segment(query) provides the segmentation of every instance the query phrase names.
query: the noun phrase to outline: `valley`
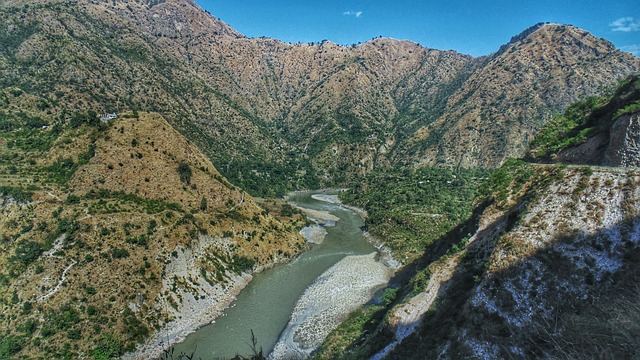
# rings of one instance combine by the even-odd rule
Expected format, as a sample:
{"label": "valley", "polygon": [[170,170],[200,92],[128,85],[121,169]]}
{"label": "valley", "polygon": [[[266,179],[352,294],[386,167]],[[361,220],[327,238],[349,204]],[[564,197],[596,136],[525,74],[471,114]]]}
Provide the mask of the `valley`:
{"label": "valley", "polygon": [[[479,57],[429,48],[409,41],[378,37],[358,45],[342,46],[331,42],[289,43],[267,38],[248,38],[190,0],[8,0],[0,3],[0,240],[0,359],[79,358],[138,358],[195,352],[204,359],[216,357],[260,359],[273,349],[272,358],[352,359],[493,358],[584,358],[596,353],[607,359],[638,357],[637,288],[640,133],[640,59],[575,26],[551,23],[536,23],[488,55]],[[252,329],[264,354],[251,355]],[[343,189],[337,192],[307,190],[324,188]]]}

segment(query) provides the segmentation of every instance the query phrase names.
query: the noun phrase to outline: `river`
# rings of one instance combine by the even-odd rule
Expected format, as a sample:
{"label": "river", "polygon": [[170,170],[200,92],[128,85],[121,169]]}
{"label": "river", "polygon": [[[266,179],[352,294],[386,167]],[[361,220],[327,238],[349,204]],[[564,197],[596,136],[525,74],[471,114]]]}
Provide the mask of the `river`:
{"label": "river", "polygon": [[[326,239],[320,244],[312,244],[310,249],[289,263],[276,266],[256,275],[246,288],[237,296],[237,300],[213,323],[201,328],[187,337],[185,341],[175,346],[176,353],[190,353],[195,350],[195,358],[206,360],[220,358],[230,358],[237,354],[246,355],[251,353],[250,342],[252,329],[257,339],[258,348],[262,348],[265,354],[270,353],[281,335],[295,330],[290,328],[296,324],[289,324],[294,308],[299,312],[313,300],[314,293],[312,285],[322,274],[324,283],[332,273],[327,271],[339,262],[344,266],[351,266],[341,261],[347,256],[371,254],[377,251],[371,244],[364,240],[361,228],[363,221],[356,213],[332,202],[331,197],[321,196],[331,192],[306,192],[291,196],[290,201],[301,207],[315,210],[326,211],[340,218],[335,223],[328,222]],[[380,279],[376,279],[377,283],[368,285],[380,287]],[[333,281],[346,281],[340,278],[333,275]],[[304,294],[305,300],[295,307]],[[351,257],[345,260],[365,258],[363,257]],[[348,262],[355,264],[363,260]]]}

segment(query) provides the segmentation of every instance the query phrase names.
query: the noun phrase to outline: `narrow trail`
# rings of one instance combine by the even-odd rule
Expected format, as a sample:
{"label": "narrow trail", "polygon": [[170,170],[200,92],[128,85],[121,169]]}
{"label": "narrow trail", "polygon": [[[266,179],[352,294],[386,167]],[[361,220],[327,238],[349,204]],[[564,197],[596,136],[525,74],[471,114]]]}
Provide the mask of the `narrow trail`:
{"label": "narrow trail", "polygon": [[46,294],[42,296],[37,301],[41,301],[45,300],[49,297],[54,294],[59,290],[66,278],[68,272],[73,266],[77,264],[77,261],[72,259],[72,260],[71,264],[66,267],[63,272],[61,278],[56,286]]}

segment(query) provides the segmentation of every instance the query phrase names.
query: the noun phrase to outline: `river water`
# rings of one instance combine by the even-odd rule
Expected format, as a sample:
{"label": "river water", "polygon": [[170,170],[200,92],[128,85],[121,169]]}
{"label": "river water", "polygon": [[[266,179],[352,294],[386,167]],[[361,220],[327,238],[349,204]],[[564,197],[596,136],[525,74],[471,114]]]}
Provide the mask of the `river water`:
{"label": "river water", "polygon": [[252,329],[258,341],[258,348],[262,348],[265,354],[271,352],[281,333],[285,329],[297,301],[309,286],[323,273],[348,255],[363,255],[375,252],[375,248],[363,239],[361,228],[363,222],[359,216],[352,211],[341,207],[337,204],[313,199],[311,195],[327,193],[315,192],[294,195],[289,200],[300,206],[316,210],[327,211],[341,219],[331,227],[327,227],[327,236],[322,244],[314,245],[293,261],[256,274],[248,286],[237,296],[237,300],[213,323],[202,328],[188,336],[185,341],[175,346],[176,353],[190,353],[195,350],[195,359],[200,358],[204,360],[233,357],[238,354],[247,355],[251,353],[250,342]]}

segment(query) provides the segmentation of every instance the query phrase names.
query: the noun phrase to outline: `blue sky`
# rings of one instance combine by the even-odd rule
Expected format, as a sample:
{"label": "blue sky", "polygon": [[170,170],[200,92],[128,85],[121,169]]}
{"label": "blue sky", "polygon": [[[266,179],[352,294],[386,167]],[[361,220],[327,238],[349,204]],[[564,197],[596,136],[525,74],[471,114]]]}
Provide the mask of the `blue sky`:
{"label": "blue sky", "polygon": [[410,40],[430,48],[445,50],[451,49],[476,56],[485,55],[496,51],[513,36],[539,22],[549,22],[575,25],[610,41],[623,50],[640,55],[640,0],[569,1],[565,0],[499,0],[495,1],[467,0],[412,1],[408,0],[246,0],[195,0],[199,5],[247,36],[252,37],[266,36],[289,42],[318,42],[325,39],[345,45],[367,41],[378,36]]}

